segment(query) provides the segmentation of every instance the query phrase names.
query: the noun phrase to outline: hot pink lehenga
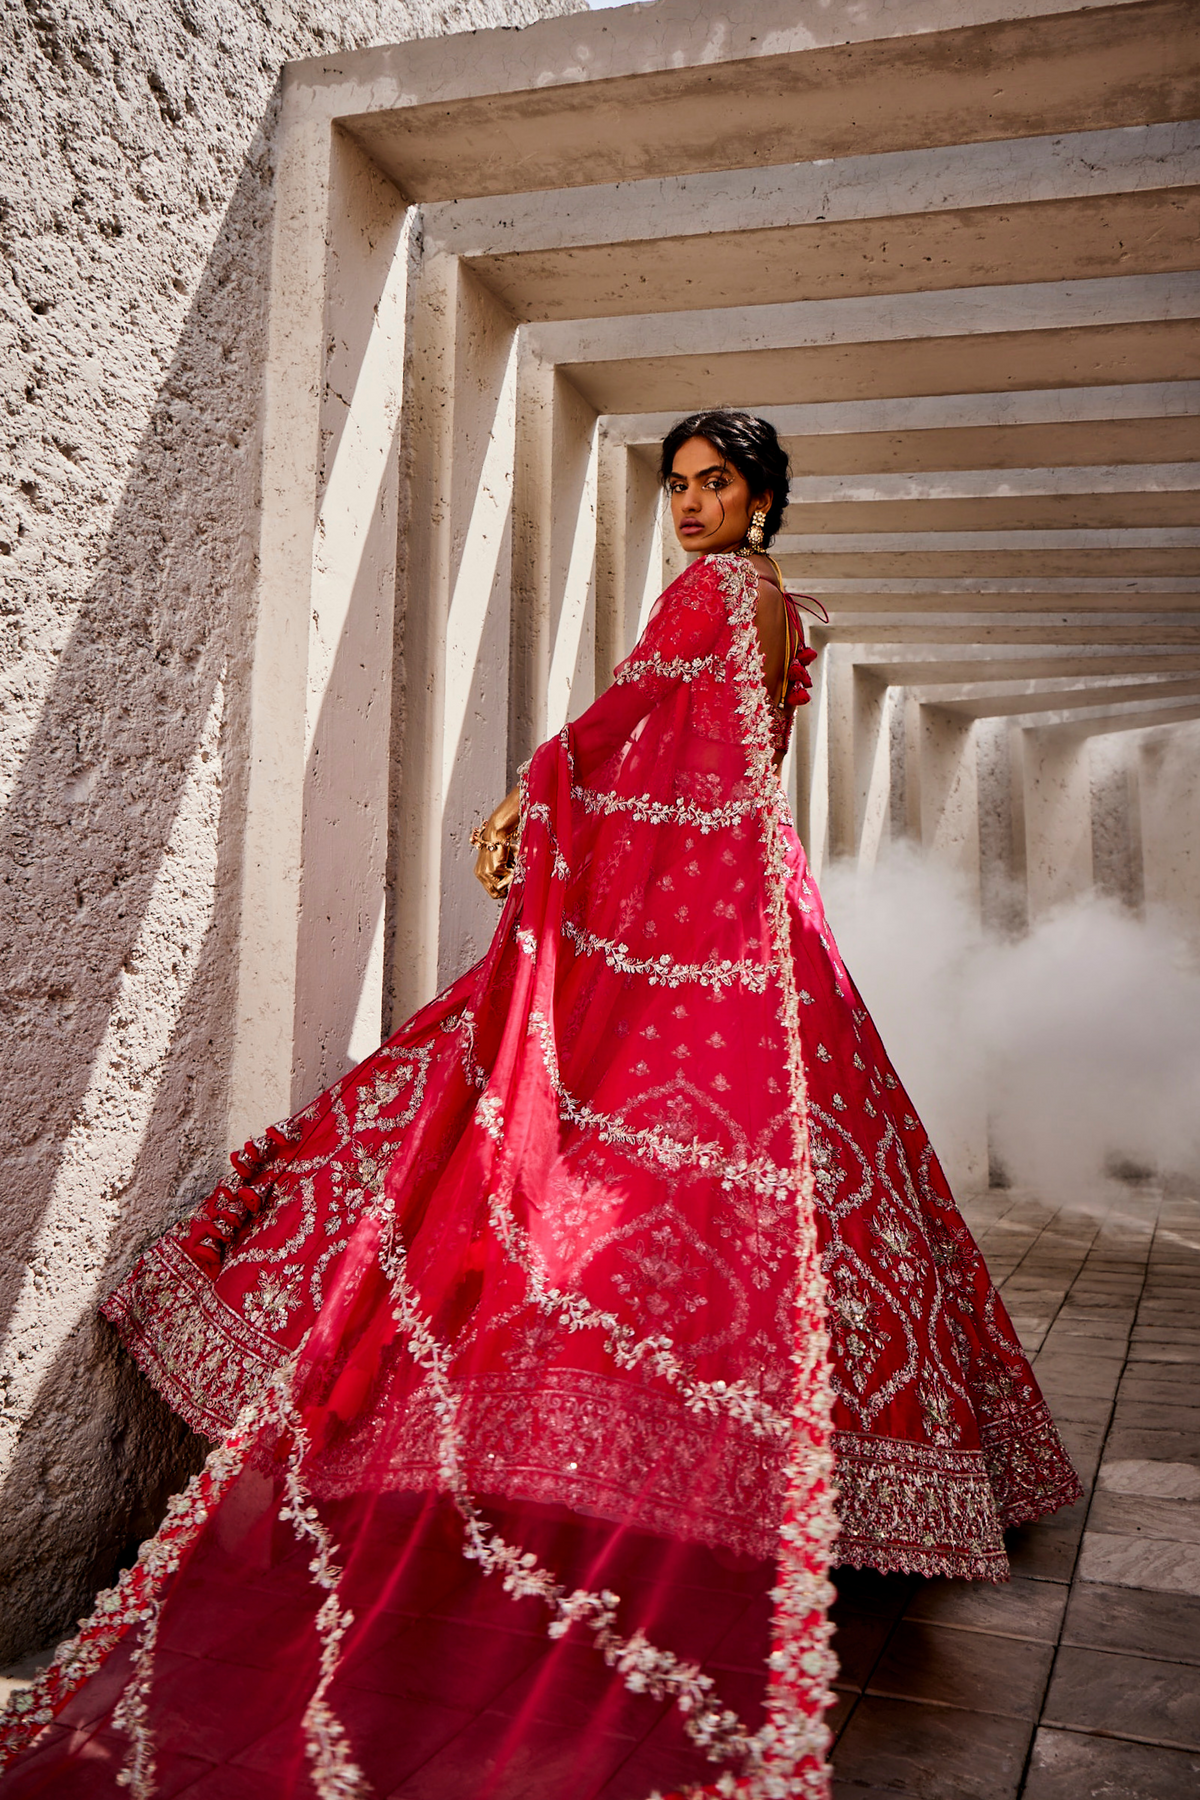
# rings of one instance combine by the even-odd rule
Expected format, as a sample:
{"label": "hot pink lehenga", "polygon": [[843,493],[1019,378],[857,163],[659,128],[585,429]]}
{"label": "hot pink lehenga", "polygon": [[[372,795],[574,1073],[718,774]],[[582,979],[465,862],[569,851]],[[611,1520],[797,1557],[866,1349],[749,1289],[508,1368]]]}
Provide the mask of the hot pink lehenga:
{"label": "hot pink lehenga", "polygon": [[536,754],[524,777],[518,874],[487,956],[327,1094],[233,1158],[237,1178],[147,1252],[103,1309],[171,1405],[219,1446],[136,1563],[5,1725],[11,1765],[0,1794],[248,1796],[644,1800],[653,1795],[824,1796],[830,1562],[1003,1580],[1003,1528],[1074,1500],[1079,1486],[1003,1307],[830,935],[772,767],[778,737],[754,628],[757,579],[745,559],[727,554],[699,562],[669,588],[608,694]]}

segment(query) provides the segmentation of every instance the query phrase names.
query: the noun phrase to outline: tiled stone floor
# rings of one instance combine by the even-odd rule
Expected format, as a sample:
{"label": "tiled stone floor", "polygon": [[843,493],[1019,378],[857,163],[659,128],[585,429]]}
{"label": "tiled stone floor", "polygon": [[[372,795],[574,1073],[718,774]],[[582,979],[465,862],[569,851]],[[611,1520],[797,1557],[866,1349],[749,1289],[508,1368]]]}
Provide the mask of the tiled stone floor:
{"label": "tiled stone floor", "polygon": [[[1119,1189],[1090,1209],[1058,1209],[1010,1192],[976,1196],[964,1208],[1002,1290],[1088,1491],[1079,1506],[1011,1535],[1012,1584],[996,1587],[847,1572],[838,1575],[837,1645],[842,1665],[836,1709],[835,1794],[841,1800],[1196,1800],[1200,1784],[1200,1194],[1142,1184]],[[0,1674],[0,1690],[32,1674],[38,1658]],[[213,1794],[232,1800],[225,1769]]]}
{"label": "tiled stone floor", "polygon": [[842,1661],[834,1759],[836,1800],[1139,1800],[1195,1800],[1200,1794],[1200,1195],[1145,1183],[1121,1188],[1090,1210],[1055,1209],[1016,1194],[993,1191],[964,1206],[1088,1491],[1078,1506],[1010,1535],[1013,1582],[996,1587],[839,1573],[838,1648]]}

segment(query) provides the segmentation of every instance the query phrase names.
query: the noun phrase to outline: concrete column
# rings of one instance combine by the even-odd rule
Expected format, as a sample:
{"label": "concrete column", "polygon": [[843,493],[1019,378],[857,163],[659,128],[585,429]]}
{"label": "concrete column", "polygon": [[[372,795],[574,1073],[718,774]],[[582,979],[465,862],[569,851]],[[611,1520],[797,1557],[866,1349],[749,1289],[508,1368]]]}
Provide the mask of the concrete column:
{"label": "concrete column", "polygon": [[1131,912],[1141,913],[1144,899],[1144,877],[1137,751],[1129,733],[1110,733],[1091,737],[1088,743],[1093,877],[1096,892],[1117,900]]}
{"label": "concrete column", "polygon": [[904,835],[918,842],[922,842],[922,753],[923,707],[910,691],[904,690],[901,721],[898,733],[899,743],[893,742],[893,759],[902,762],[903,774],[902,789]]}
{"label": "concrete column", "polygon": [[389,1025],[393,1028],[433,994],[437,987],[441,838],[431,827],[431,812],[440,810],[441,750],[444,714],[444,650],[449,601],[454,344],[460,270],[456,258],[426,254],[414,274],[410,315],[408,375],[402,439],[403,490],[401,524],[406,552],[397,589],[402,622],[397,677],[400,684],[393,794],[394,846],[389,932]]}
{"label": "concrete column", "polygon": [[403,198],[352,142],[296,107],[281,127],[266,389],[258,607],[250,701],[250,748],[238,984],[238,1021],[231,1068],[229,1136],[236,1140],[298,1106],[380,1038],[397,493],[395,437],[402,396],[408,256]]}
{"label": "concrete column", "polygon": [[601,428],[598,446],[595,637],[595,686],[598,693],[609,685],[614,667],[632,648],[660,590],[662,559],[661,490],[646,459],[631,452],[626,445],[607,436]]}
{"label": "concrete column", "polygon": [[974,733],[974,721],[935,705],[922,705],[919,716],[920,781],[919,786],[920,832],[922,845],[963,879],[968,893],[979,904],[979,838],[978,791]]}
{"label": "concrete column", "polygon": [[[958,878],[968,903],[978,908],[980,896],[980,845],[978,781],[974,721],[936,706],[920,705],[914,719],[919,776],[916,782],[921,841],[926,850]],[[936,1147],[954,1189],[987,1186],[989,1163],[987,1102],[983,1069],[965,1065],[957,1071],[958,1093],[952,1115],[939,1127]]]}
{"label": "concrete column", "polygon": [[855,766],[855,849],[860,873],[872,870],[890,829],[891,746],[891,717],[895,705],[891,688],[867,670],[855,667],[853,677],[853,750]]}
{"label": "concrete column", "polygon": [[819,881],[830,854],[829,821],[830,804],[829,793],[829,719],[830,707],[829,676],[831,648],[817,633],[812,640],[820,653],[812,666],[813,680],[810,703],[802,712],[805,737],[804,754],[797,756],[799,782],[799,766],[803,767],[806,777],[801,803],[797,807],[797,827],[814,874]]}
{"label": "concrete column", "polygon": [[549,652],[546,692],[546,735],[556,732],[567,719],[578,715],[594,699],[596,688],[595,581],[599,432],[596,412],[564,376],[555,373],[551,464],[552,509],[549,566],[550,602],[548,622]]}
{"label": "concrete column", "polygon": [[807,853],[811,834],[811,802],[813,771],[814,723],[813,718],[814,708],[811,699],[809,704],[798,709],[793,728],[792,744],[785,768],[785,785],[798,833]]}
{"label": "concrete column", "polygon": [[670,584],[688,565],[688,555],[680,544],[668,518],[663,524],[659,539],[662,557],[660,591]]}
{"label": "concrete column", "polygon": [[286,104],[280,126],[275,179],[277,203],[271,264],[272,301],[264,378],[265,411],[257,615],[250,686],[248,764],[236,1022],[230,1068],[230,1140],[291,1111],[306,724],[308,715],[307,670],[313,565],[314,470],[318,459],[326,250],[325,233],[332,173],[332,140],[327,122],[310,120]]}
{"label": "concrete column", "polygon": [[1200,723],[1192,722],[1137,734],[1136,761],[1146,909],[1164,909],[1175,929],[1182,932],[1195,957],[1200,960],[1200,791],[1194,774],[1200,757]]}
{"label": "concrete column", "polygon": [[888,834],[894,842],[914,835],[909,816],[908,704],[903,690],[892,688],[889,692],[888,723],[889,784],[888,805]]}
{"label": "concrete column", "polygon": [[1062,903],[1084,896],[1092,891],[1091,799],[1087,739],[1070,729],[1025,730],[1024,735],[1024,813],[1029,915],[1031,924]]}
{"label": "concrete column", "polygon": [[[533,354],[522,337],[516,366],[515,479],[512,591],[513,595],[511,720],[513,741],[510,774],[544,740],[589,703],[596,691],[597,512],[600,500],[602,454],[597,414],[567,379]],[[621,571],[607,560],[602,580],[606,611],[602,637],[606,655],[614,642]],[[606,463],[604,496],[610,506],[619,475]]]}
{"label": "concrete column", "polygon": [[516,423],[517,360],[516,329],[510,317],[468,271],[459,271],[454,371],[449,604],[445,632],[445,693],[441,743],[440,806],[429,819],[440,843],[441,905],[439,915],[438,985],[443,985],[482,955],[495,928],[496,907],[472,876],[475,853],[468,842],[472,826],[495,806],[506,791],[511,617],[513,482]]}
{"label": "concrete column", "polygon": [[977,777],[981,915],[985,927],[1010,937],[1024,931],[1029,923],[1025,871],[1024,814],[1016,801],[1023,772],[1018,761],[1020,736],[1004,719],[980,719],[975,732]]}
{"label": "concrete column", "polygon": [[301,1105],[374,1048],[381,1037],[398,490],[397,426],[402,402],[409,238],[402,198],[351,140],[336,134],[332,166],[318,498],[309,620],[304,808],[293,1036],[292,1102]]}
{"label": "concrete column", "polygon": [[637,639],[662,588],[664,533],[673,536],[663,492],[652,463],[640,455],[627,453],[625,461],[624,594],[621,654],[627,654]]}
{"label": "concrete column", "polygon": [[841,646],[830,645],[826,650],[825,707],[824,723],[827,747],[826,780],[828,792],[827,851],[830,858],[854,855],[857,846],[858,792],[856,758],[856,674],[849,653]]}
{"label": "concrete column", "polygon": [[629,454],[625,446],[609,437],[601,426],[597,450],[597,528],[595,582],[595,682],[597,691],[603,691],[621,654],[624,641],[627,507],[626,498]]}
{"label": "concrete column", "polygon": [[512,621],[510,645],[509,786],[515,782],[518,767],[546,737],[546,701],[549,670],[550,558],[554,400],[554,369],[534,353],[526,332],[518,332],[518,343],[512,570]]}
{"label": "concrete column", "polygon": [[516,449],[517,347],[513,320],[457,259],[438,254],[425,257],[419,276],[420,302],[413,333],[406,450],[410,472],[403,656],[405,710],[398,800],[392,1019],[397,1024],[482,952],[495,923],[494,905],[471,878],[470,828],[503,796],[507,775],[512,559],[513,473]]}

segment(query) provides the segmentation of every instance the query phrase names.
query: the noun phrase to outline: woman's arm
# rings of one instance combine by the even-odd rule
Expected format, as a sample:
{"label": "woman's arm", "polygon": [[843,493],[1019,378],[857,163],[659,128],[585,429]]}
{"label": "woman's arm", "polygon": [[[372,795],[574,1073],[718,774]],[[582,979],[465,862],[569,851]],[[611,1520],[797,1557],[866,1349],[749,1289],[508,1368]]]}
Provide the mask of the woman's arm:
{"label": "woman's arm", "polygon": [[[628,743],[643,718],[682,685],[690,682],[714,655],[728,616],[718,572],[710,563],[695,564],[663,595],[637,645],[615,671],[613,682],[569,728],[573,766],[577,780],[585,781],[589,774]],[[479,850],[474,874],[493,898],[502,899],[512,883],[509,849],[519,824],[520,794],[516,788],[496,808],[472,839]]]}

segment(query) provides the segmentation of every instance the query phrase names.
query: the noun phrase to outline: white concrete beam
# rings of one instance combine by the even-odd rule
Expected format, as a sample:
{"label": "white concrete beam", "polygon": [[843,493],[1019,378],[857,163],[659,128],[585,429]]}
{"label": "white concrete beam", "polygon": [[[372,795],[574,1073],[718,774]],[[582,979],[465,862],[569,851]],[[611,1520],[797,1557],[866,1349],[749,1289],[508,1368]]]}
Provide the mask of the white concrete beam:
{"label": "white concrete beam", "polygon": [[[1123,0],[1099,10],[1085,0],[920,0],[833,10],[822,0],[765,0],[765,5],[699,16],[688,0],[663,0],[652,8],[545,23],[525,30],[519,43],[485,32],[426,45],[405,45],[294,65],[289,78],[353,129],[386,172],[413,199],[451,198],[597,183],[696,170],[889,151],[901,147],[1113,127],[1188,116],[1187,73],[1194,15],[1186,0]],[[740,122],[735,150],[713,120],[735,117]]]}
{"label": "white concrete beam", "polygon": [[[1170,380],[1161,382],[1081,387],[1050,387],[1024,391],[899,396],[781,406],[764,404],[758,410],[786,441],[833,435],[933,432],[970,428],[1200,417],[1200,380]],[[632,445],[657,445],[678,419],[675,412],[634,412],[606,415],[603,429],[615,438]]]}
{"label": "white concrete beam", "polygon": [[821,638],[829,643],[860,645],[868,635],[876,647],[886,643],[905,648],[906,653],[937,647],[966,647],[982,650],[1035,646],[1087,647],[1096,644],[1098,635],[1110,650],[1120,646],[1190,646],[1200,641],[1200,619],[1187,617],[1166,625],[1125,622],[1108,626],[1100,633],[1090,619],[1033,624],[1003,621],[991,626],[981,626],[977,619],[944,622],[927,616],[909,621],[875,617],[857,626],[836,625],[821,628]]}
{"label": "white concrete beam", "polygon": [[[1159,681],[1142,684],[1134,683],[1097,684],[1073,689],[1052,689],[1033,693],[941,696],[937,703],[962,716],[975,719],[994,718],[1031,718],[1040,713],[1067,714],[1074,710],[1107,706],[1115,707],[1128,703],[1161,705],[1165,701],[1194,697],[1200,701],[1200,679],[1200,675],[1190,681]],[[914,692],[919,700],[931,697],[929,690],[919,689]]]}
{"label": "white concrete beam", "polygon": [[1107,130],[962,144],[752,168],[730,168],[671,177],[430,203],[422,206],[422,230],[429,246],[469,258],[505,259],[537,252],[604,246],[623,249],[637,242],[735,231],[746,234],[806,224],[851,221],[1167,189],[1200,182],[1200,122],[1188,120]]}
{"label": "white concrete beam", "polygon": [[795,476],[788,487],[790,505],[985,499],[1034,496],[1067,496],[1154,493],[1193,494],[1200,491],[1200,461],[1046,468],[989,469],[908,473],[878,472],[853,475]]}
{"label": "white concrete beam", "polygon": [[[564,364],[564,370],[600,413],[622,412],[639,403],[655,410],[670,407],[677,416],[712,404],[715,393],[724,403],[754,410],[767,401],[854,401],[875,394],[965,393],[994,389],[998,380],[1016,389],[1060,387],[1067,376],[1080,385],[1159,381],[1200,372],[1200,344],[1192,319],[1178,319],[1086,325],[1062,329],[1044,328],[1032,310],[1023,323],[1012,319],[1004,329],[943,335],[744,349],[737,335],[730,335],[723,349],[696,355],[682,347],[678,353]],[[753,329],[749,320],[734,321],[734,332]]]}
{"label": "white concrete beam", "polygon": [[689,310],[609,318],[529,323],[524,326],[538,355],[555,364],[574,365],[683,356],[720,358],[736,345],[738,354],[849,344],[879,343],[1007,332],[1055,331],[1200,318],[1200,274],[1186,272],[950,288],[911,294],[860,295],[821,300]]}
{"label": "white concrete beam", "polygon": [[1135,674],[1150,676],[1200,671],[1200,656],[1194,653],[1159,652],[1145,655],[1113,654],[1100,644],[1089,654],[1077,655],[1053,653],[1012,657],[986,653],[975,659],[939,655],[935,650],[920,660],[876,661],[871,654],[873,647],[863,646],[860,654],[849,653],[855,664],[886,684],[911,688],[935,685],[961,685],[973,682],[1017,681],[1049,678],[1054,680],[1123,677]]}
{"label": "white concrete beam", "polygon": [[1083,551],[1192,550],[1200,548],[1200,527],[1189,527],[1056,530],[863,532],[859,533],[781,534],[773,547],[776,555],[793,557],[826,554],[879,554],[900,555],[930,551],[1025,551],[1062,550]]}

